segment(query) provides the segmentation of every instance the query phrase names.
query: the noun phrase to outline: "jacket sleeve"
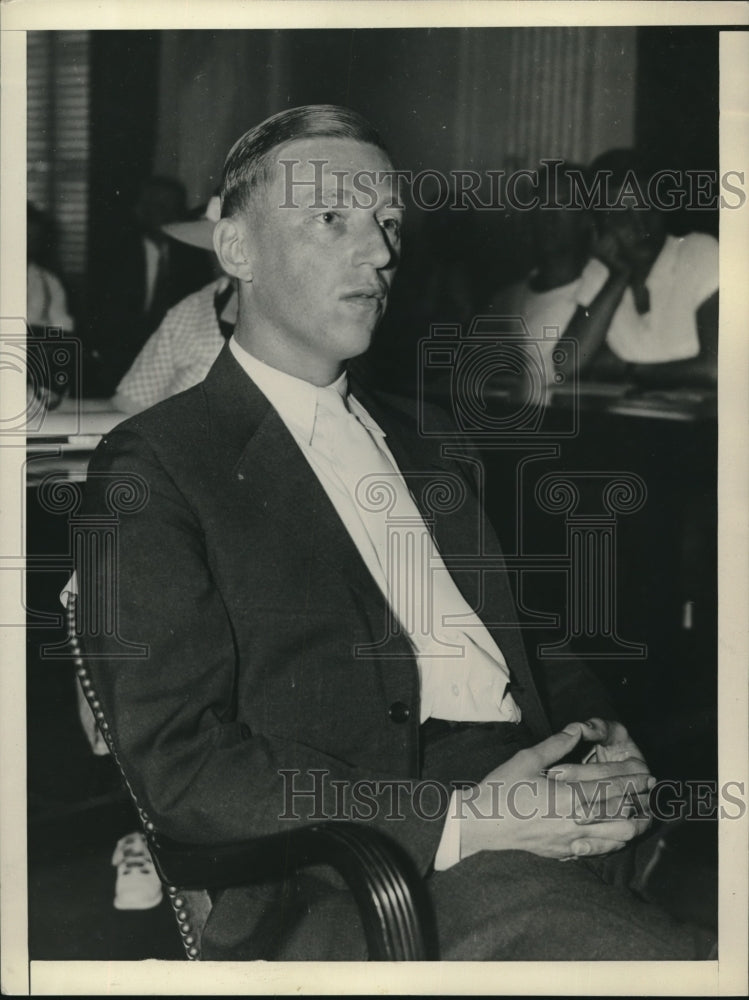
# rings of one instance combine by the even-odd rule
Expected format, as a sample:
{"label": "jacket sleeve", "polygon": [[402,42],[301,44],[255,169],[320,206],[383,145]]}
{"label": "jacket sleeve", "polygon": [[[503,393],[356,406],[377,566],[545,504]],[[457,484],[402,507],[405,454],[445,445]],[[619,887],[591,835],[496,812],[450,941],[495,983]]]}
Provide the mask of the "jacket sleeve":
{"label": "jacket sleeve", "polygon": [[241,717],[241,673],[251,665],[240,663],[232,622],[214,577],[199,518],[152,448],[137,431],[118,429],[101,443],[90,465],[85,511],[91,525],[108,513],[108,500],[119,479],[125,491],[137,483],[145,501],[133,501],[128,512],[118,514],[113,555],[78,563],[82,610],[99,607],[99,615],[81,625],[93,685],[108,724],[116,755],[139,803],[158,830],[179,840],[197,843],[234,842],[288,828],[290,824],[336,818],[369,821],[403,844],[423,872],[427,869],[436,851],[444,823],[438,814],[444,798],[436,788],[425,788],[417,799],[418,815],[410,795],[400,795],[403,819],[393,819],[392,787],[376,785],[394,776],[370,773],[292,739],[253,733]]}

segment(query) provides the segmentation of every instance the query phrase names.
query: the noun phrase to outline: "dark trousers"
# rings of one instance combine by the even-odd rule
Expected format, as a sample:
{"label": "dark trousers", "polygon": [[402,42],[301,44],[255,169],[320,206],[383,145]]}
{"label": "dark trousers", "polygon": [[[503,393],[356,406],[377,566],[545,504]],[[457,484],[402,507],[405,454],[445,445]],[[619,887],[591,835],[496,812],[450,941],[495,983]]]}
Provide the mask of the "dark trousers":
{"label": "dark trousers", "polygon": [[[647,837],[606,858],[562,863],[522,851],[484,851],[428,877],[443,960],[561,961],[566,960],[690,960],[709,957],[715,940],[704,930],[677,922],[658,907],[637,897],[629,888],[641,855],[648,852]],[[269,906],[267,923],[261,935],[265,956],[281,960],[365,960],[366,954],[360,922],[349,895],[306,873]],[[523,726],[501,723],[466,726],[445,723],[427,726],[421,776],[449,783],[456,780],[477,781],[531,742]],[[252,906],[251,889],[226,892],[203,943],[203,958],[240,960],[258,957],[257,938],[251,946],[242,931]]]}

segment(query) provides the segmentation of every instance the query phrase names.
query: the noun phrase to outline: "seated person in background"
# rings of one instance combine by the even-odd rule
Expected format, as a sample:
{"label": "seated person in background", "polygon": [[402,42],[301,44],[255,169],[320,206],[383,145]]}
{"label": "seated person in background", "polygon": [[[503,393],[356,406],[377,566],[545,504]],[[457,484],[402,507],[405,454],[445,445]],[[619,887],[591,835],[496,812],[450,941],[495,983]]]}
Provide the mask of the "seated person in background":
{"label": "seated person in background", "polygon": [[569,174],[573,170],[581,171],[579,166],[569,163],[550,170],[544,165],[539,170],[537,193],[540,203],[532,213],[532,251],[534,266],[527,278],[500,290],[492,300],[489,310],[499,318],[521,316],[527,326],[536,352],[540,350],[546,383],[553,383],[555,371],[552,353],[558,339],[578,309],[587,306],[598,291],[604,271],[600,264],[593,268],[589,267],[593,228],[590,214],[574,206]]}
{"label": "seated person in background", "polygon": [[586,268],[583,277],[596,287],[595,297],[579,306],[561,337],[576,341],[579,370],[595,377],[625,376],[646,384],[678,386],[691,383],[714,386],[717,376],[718,274],[718,242],[713,236],[697,232],[678,237],[666,234],[663,214],[650,204],[630,205],[641,198],[632,192],[634,183],[645,195],[648,178],[631,150],[613,150],[597,158],[590,167],[591,173],[608,172],[607,208],[594,211],[597,236],[592,250],[596,257]]}
{"label": "seated person in background", "polygon": [[112,239],[93,263],[95,273],[94,334],[98,341],[94,346],[94,354],[100,369],[99,378],[108,395],[123,376],[149,337],[158,327],[167,311],[187,295],[201,288],[213,276],[208,256],[170,238],[163,226],[187,219],[185,188],[180,181],[166,177],[149,177],[141,184],[137,199],[127,217],[113,221]]}
{"label": "seated person in background", "polygon": [[[222,274],[219,278],[183,299],[168,312],[158,328],[150,337],[117,387],[112,402],[116,408],[126,413],[136,413],[202,381],[228,338],[232,334],[236,317],[236,297],[232,279]],[[173,223],[163,227],[168,236],[191,246],[213,252],[212,236],[220,211],[219,198],[214,196],[209,202],[202,217],[193,221]]]}
{"label": "seated person in background", "polygon": [[[27,402],[32,408],[42,404],[49,411],[59,405],[68,389],[71,371],[63,372],[55,360],[54,344],[47,341],[45,334],[50,329],[71,333],[74,329],[74,322],[70,314],[63,284],[53,271],[54,245],[54,227],[49,216],[27,201],[27,309],[26,320],[30,335],[28,342],[27,389]],[[56,380],[64,375],[64,380]]]}
{"label": "seated person in background", "polygon": [[59,279],[49,268],[48,257],[52,240],[52,225],[47,215],[30,202],[27,202],[27,322],[33,328],[38,328],[42,331],[48,327],[59,328],[65,331],[73,331],[74,324],[69,312],[65,290]]}

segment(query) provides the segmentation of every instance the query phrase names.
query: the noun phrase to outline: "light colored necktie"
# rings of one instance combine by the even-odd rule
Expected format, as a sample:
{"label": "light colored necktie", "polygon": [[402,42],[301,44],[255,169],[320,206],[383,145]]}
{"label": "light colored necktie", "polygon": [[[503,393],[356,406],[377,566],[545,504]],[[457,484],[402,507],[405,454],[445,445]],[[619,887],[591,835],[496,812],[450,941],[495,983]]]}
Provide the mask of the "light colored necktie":
{"label": "light colored necktie", "polygon": [[[498,714],[508,676],[501,654],[446,569],[424,520],[401,474],[374,440],[385,436],[378,429],[365,427],[333,386],[318,390],[318,401],[312,445],[328,459],[354,505],[381,569],[380,585],[398,622],[414,644],[421,670],[426,662],[430,676],[426,692],[448,693],[441,706],[428,696],[421,715],[436,714],[443,718],[506,719],[516,722],[520,715],[509,697],[503,715]],[[457,681],[469,675],[482,677],[477,687],[491,704],[472,704],[471,691]],[[461,625],[445,624],[459,617]]]}

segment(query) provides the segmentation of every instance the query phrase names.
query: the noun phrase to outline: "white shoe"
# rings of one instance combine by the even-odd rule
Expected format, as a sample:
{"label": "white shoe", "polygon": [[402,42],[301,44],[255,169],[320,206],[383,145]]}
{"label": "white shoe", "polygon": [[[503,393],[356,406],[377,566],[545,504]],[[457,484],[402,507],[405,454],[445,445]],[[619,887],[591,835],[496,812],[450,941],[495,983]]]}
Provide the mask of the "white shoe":
{"label": "white shoe", "polygon": [[111,863],[117,867],[114,907],[119,910],[132,910],[149,909],[158,905],[163,897],[161,882],[157,876],[145,838],[140,832],[134,832],[120,839],[116,846]]}

